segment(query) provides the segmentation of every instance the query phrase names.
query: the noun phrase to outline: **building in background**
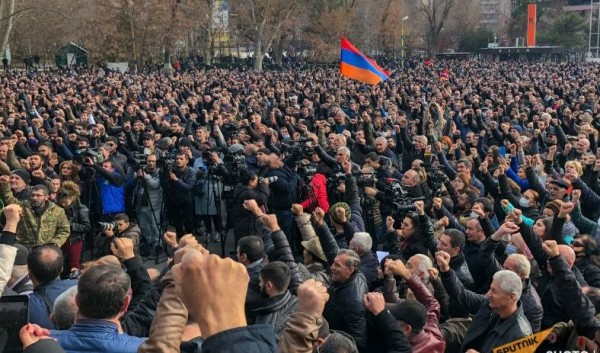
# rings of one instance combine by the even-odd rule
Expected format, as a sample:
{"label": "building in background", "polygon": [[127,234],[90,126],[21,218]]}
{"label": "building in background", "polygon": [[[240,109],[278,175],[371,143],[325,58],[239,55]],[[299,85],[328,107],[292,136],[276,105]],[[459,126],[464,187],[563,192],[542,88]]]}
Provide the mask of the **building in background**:
{"label": "building in background", "polygon": [[481,23],[482,27],[491,31],[497,34],[502,34],[510,22],[515,0],[480,0],[481,16]]}

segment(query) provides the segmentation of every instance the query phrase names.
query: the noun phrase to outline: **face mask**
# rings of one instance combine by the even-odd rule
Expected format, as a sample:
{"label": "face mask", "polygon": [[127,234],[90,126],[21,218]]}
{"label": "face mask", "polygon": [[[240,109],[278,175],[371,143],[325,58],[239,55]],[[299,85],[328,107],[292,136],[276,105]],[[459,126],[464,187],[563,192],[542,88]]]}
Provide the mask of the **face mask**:
{"label": "face mask", "polygon": [[541,165],[537,165],[535,168],[536,173],[538,173],[538,174],[542,171],[542,167]]}
{"label": "face mask", "polygon": [[477,213],[473,211],[472,211],[469,216],[470,219],[476,218],[480,218],[479,217],[478,213]]}
{"label": "face mask", "polygon": [[510,255],[516,253],[518,251],[517,247],[511,244],[508,244],[505,249],[505,253],[506,255]]}
{"label": "face mask", "polygon": [[523,197],[522,196],[519,200],[519,205],[522,207],[529,207],[529,201]]}

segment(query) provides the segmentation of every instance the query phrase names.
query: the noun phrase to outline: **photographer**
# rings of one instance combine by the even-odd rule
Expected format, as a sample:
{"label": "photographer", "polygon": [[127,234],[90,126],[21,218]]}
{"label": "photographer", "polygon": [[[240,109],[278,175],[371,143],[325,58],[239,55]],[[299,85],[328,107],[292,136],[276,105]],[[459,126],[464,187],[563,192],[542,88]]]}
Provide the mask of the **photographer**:
{"label": "photographer", "polygon": [[232,215],[231,219],[233,223],[234,227],[235,247],[237,248],[238,240],[244,236],[249,235],[261,234],[261,230],[260,221],[254,215],[254,214],[243,207],[244,201],[249,200],[255,200],[259,207],[265,207],[269,194],[268,180],[264,179],[261,182],[254,172],[241,173],[240,181],[236,186],[233,192],[233,200]]}
{"label": "photographer", "polygon": [[142,256],[153,256],[159,241],[160,232],[159,229],[163,204],[163,197],[160,179],[160,173],[157,164],[157,155],[151,154],[146,157],[146,167],[140,166],[135,173],[135,184],[133,192],[137,219],[140,225],[142,237],[140,240],[140,252]]}
{"label": "photographer", "polygon": [[222,160],[216,152],[204,151],[201,157],[195,160],[193,168],[196,172],[196,176],[194,188],[195,215],[200,216],[204,223],[206,234],[211,242],[216,242],[220,241],[219,233],[222,229],[222,222],[218,210],[221,206],[221,197],[223,189],[223,181],[228,179],[229,173]]}
{"label": "photographer", "polygon": [[113,162],[106,160],[101,163],[101,165],[96,164],[91,156],[86,156],[84,167],[86,173],[91,176],[95,176],[99,196],[102,206],[102,217],[103,221],[109,222],[113,220],[114,215],[125,212],[125,186],[124,179],[121,175],[115,168]]}
{"label": "photographer", "polygon": [[166,174],[166,179],[162,189],[167,196],[166,206],[168,221],[175,225],[178,238],[188,233],[192,233],[194,229],[193,218],[194,216],[192,195],[192,191],[195,184],[196,177],[193,169],[188,166],[189,160],[187,154],[177,154],[174,163],[173,169],[166,168],[162,171]]}
{"label": "photographer", "polygon": [[124,213],[120,213],[114,216],[114,223],[105,224],[105,228],[103,229],[101,234],[97,236],[95,244],[97,248],[103,249],[102,254],[105,255],[112,255],[111,246],[112,242],[117,238],[130,238],[133,244],[133,249],[136,256],[139,254],[139,243],[141,230],[138,225],[131,223],[128,216]]}

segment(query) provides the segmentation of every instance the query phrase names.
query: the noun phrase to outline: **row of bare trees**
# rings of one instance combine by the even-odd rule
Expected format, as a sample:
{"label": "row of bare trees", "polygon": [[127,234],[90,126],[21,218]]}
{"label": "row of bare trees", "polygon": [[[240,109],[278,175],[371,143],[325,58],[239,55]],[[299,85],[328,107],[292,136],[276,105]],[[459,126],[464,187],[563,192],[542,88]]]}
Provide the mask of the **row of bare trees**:
{"label": "row of bare trees", "polygon": [[[363,50],[371,54],[375,53],[400,54],[403,33],[407,46],[428,48],[431,53],[437,51],[439,38],[444,33],[452,37],[454,30],[464,30],[465,23],[478,25],[480,16],[476,4],[479,0],[198,0],[88,0],[81,2],[66,0],[0,0],[0,32],[3,53],[8,43],[15,56],[38,55],[50,59],[61,46],[70,41],[78,43],[89,50],[92,62],[113,61],[127,61],[133,64],[169,62],[174,55],[196,54],[202,56],[206,63],[210,63],[217,53],[224,54],[218,47],[224,45],[233,53],[232,47],[251,49],[254,55],[255,68],[260,70],[266,54],[272,55],[279,62],[284,55],[304,55],[315,61],[333,61],[339,54],[339,39],[343,34]],[[220,24],[217,17],[224,1],[229,13],[227,25]]]}

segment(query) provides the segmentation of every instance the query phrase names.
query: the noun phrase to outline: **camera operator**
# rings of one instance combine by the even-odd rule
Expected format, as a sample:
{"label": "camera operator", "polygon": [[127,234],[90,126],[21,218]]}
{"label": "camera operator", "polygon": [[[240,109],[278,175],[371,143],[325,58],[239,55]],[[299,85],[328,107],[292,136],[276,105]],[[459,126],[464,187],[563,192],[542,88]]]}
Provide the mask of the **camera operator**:
{"label": "camera operator", "polygon": [[141,230],[138,225],[132,223],[127,215],[123,213],[120,213],[114,216],[114,222],[107,225],[100,235],[96,239],[95,244],[96,248],[103,249],[103,255],[111,255],[111,243],[117,238],[130,238],[133,244],[133,249],[136,256],[139,254],[139,243]]}
{"label": "camera operator", "polygon": [[290,238],[294,219],[291,209],[297,198],[297,191],[299,180],[298,175],[275,154],[271,154],[269,160],[269,168],[266,174],[266,177],[278,176],[277,180],[270,184],[270,196],[268,202],[269,209],[276,215],[279,225],[286,235]]}
{"label": "camera operator", "polygon": [[142,237],[140,240],[140,254],[143,256],[153,256],[159,241],[160,232],[159,228],[161,219],[161,214],[163,202],[163,197],[160,179],[160,172],[157,166],[157,155],[151,154],[146,157],[146,167],[138,167],[135,176],[136,181],[133,192],[137,219],[140,225]]}
{"label": "camera operator", "polygon": [[375,170],[377,179],[393,178],[395,179],[402,180],[402,175],[393,165],[393,161],[391,161],[386,157],[378,155],[376,152],[369,152],[365,158],[365,164],[371,167]]}
{"label": "camera operator", "polygon": [[209,241],[214,242],[220,241],[219,233],[222,229],[222,222],[219,216],[220,214],[219,209],[221,206],[221,197],[223,190],[223,180],[227,180],[229,176],[229,172],[216,152],[211,152],[207,150],[203,152],[200,158],[196,159],[192,168],[196,171],[196,176],[194,188],[195,215],[200,216],[204,224],[207,236]]}
{"label": "camera operator", "polygon": [[87,155],[84,164],[85,173],[96,179],[98,190],[98,196],[102,205],[102,220],[108,222],[113,220],[114,215],[125,212],[125,186],[124,179],[121,175],[115,168],[113,162],[106,160],[99,165],[95,163],[93,157]]}
{"label": "camera operator", "polygon": [[254,214],[243,207],[244,201],[254,199],[259,207],[265,207],[269,196],[269,183],[267,179],[259,180],[258,176],[253,172],[245,172],[240,175],[240,180],[233,192],[233,203],[231,219],[233,223],[234,231],[235,245],[236,249],[239,239],[247,235],[254,235],[261,234],[261,228],[260,221]]}
{"label": "camera operator", "polygon": [[168,221],[174,224],[178,238],[188,233],[192,233],[194,229],[193,216],[194,218],[192,193],[195,183],[196,176],[192,168],[188,166],[189,158],[186,154],[177,154],[174,163],[174,169],[165,168],[166,179],[163,188],[164,193],[167,194],[166,205]]}

